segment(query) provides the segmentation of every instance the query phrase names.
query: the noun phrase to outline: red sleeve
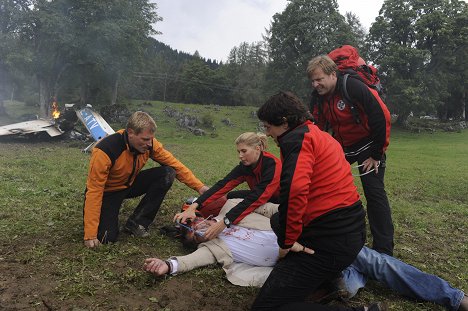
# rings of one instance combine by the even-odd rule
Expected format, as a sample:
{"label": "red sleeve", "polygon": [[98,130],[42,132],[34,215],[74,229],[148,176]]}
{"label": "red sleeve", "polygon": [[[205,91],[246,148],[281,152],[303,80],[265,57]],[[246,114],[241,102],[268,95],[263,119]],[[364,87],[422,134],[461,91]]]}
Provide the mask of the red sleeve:
{"label": "red sleeve", "polygon": [[262,205],[268,202],[270,199],[276,192],[279,186],[281,171],[281,164],[278,159],[267,156],[263,156],[261,164],[261,178],[258,184],[254,186],[250,194],[245,197],[243,201],[238,204],[227,213],[226,216],[232,223],[236,224],[249,214]]}

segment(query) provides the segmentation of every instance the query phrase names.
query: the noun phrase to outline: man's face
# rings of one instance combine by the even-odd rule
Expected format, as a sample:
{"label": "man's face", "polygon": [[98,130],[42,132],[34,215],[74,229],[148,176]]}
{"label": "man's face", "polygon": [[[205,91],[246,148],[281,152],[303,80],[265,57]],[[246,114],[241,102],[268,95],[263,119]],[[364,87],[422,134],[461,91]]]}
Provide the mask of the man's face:
{"label": "man's face", "polygon": [[204,236],[204,234],[209,227],[215,223],[216,223],[216,221],[211,219],[207,220],[201,217],[197,217],[191,221],[190,226],[193,230],[189,231],[190,230],[187,230],[184,236],[185,240],[188,241],[192,241],[198,244],[202,243],[207,241],[207,240]]}
{"label": "man's face", "polygon": [[131,147],[132,147],[140,153],[144,153],[149,150],[152,146],[152,140],[154,136],[154,133],[147,129],[138,134],[137,135],[133,129],[129,129],[127,130],[128,134],[128,140]]}
{"label": "man's face", "polygon": [[272,137],[278,146],[278,143],[279,145],[278,138],[280,136],[288,130],[288,126],[285,126],[285,124],[279,125],[273,125],[265,121],[263,123],[264,130],[266,135]]}
{"label": "man's face", "polygon": [[335,89],[337,80],[336,74],[334,71],[333,73],[329,75],[325,74],[321,68],[317,68],[311,73],[310,77],[312,85],[312,86],[318,93],[318,94],[323,96],[332,94]]}

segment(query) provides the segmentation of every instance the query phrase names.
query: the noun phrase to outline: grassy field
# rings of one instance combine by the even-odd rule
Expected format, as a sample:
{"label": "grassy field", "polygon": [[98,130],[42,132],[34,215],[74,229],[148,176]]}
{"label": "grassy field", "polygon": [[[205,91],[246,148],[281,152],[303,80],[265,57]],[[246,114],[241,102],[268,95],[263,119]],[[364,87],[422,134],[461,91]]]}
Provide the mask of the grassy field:
{"label": "grassy field", "polygon": [[[156,279],[141,270],[143,259],[149,256],[165,257],[187,253],[177,242],[158,233],[158,228],[167,224],[186,198],[197,194],[178,182],[171,189],[151,229],[153,235],[147,239],[137,239],[124,235],[118,243],[95,250],[85,249],[82,244],[82,215],[83,193],[88,167],[89,155],[81,152],[86,143],[68,140],[54,140],[42,141],[9,139],[0,143],[0,310],[7,310],[218,310],[248,310],[257,292],[256,288],[242,288],[231,285],[225,278],[221,269],[213,266],[165,279]],[[455,287],[468,291],[468,237],[468,177],[466,160],[468,155],[468,131],[453,133],[415,134],[394,129],[388,154],[386,187],[392,207],[396,234],[395,256],[425,271],[436,274],[447,280]],[[258,121],[252,115],[253,107],[220,107],[154,103],[148,106],[136,101],[129,106],[132,111],[141,109],[150,113],[156,120],[158,128],[156,135],[161,142],[207,184],[212,184],[227,173],[238,161],[233,141],[243,131],[256,131]],[[433,304],[413,301],[395,294],[376,283],[372,282],[352,300],[351,305],[358,305],[374,301],[388,301],[391,310],[445,310]],[[176,120],[166,117],[162,111],[166,105],[181,111],[189,107],[189,113],[212,118],[216,129],[206,129],[208,135],[199,137],[177,127]],[[9,103],[6,108],[11,117],[0,119],[0,125],[15,121],[28,110],[19,103]],[[124,203],[121,215],[122,222],[130,214],[137,201],[131,200]],[[226,126],[220,120],[230,118],[232,126]],[[278,154],[278,149],[271,143],[271,152]],[[112,124],[115,130],[122,125]]]}

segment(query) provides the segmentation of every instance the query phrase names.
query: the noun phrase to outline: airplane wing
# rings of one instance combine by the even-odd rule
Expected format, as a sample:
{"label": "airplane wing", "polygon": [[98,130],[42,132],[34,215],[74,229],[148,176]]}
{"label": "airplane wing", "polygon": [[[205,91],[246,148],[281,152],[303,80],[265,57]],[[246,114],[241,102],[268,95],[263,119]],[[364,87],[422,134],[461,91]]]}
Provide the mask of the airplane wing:
{"label": "airplane wing", "polygon": [[77,111],[76,113],[78,117],[85,126],[92,136],[95,141],[97,141],[106,136],[115,133],[115,132],[99,113],[93,110],[88,107],[82,109]]}
{"label": "airplane wing", "polygon": [[22,135],[33,134],[41,132],[46,132],[49,136],[53,137],[58,136],[63,134],[64,132],[60,130],[53,120],[37,119],[39,120],[34,120],[17,123],[4,126],[0,126],[0,136],[17,135],[21,136]]}

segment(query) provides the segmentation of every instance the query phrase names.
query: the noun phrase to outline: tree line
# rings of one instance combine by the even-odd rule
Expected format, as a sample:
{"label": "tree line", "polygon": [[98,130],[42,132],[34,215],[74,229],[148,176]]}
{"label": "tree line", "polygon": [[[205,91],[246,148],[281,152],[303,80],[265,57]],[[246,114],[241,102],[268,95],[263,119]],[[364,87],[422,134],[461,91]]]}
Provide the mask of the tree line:
{"label": "tree line", "polygon": [[161,18],[157,12],[157,5],[147,0],[1,0],[0,5],[0,114],[4,99],[15,99],[39,106],[41,115],[45,116],[52,97],[63,103],[74,102],[99,106],[114,104],[129,99],[156,100],[191,103],[229,105],[260,105],[266,97],[280,90],[291,90],[307,101],[311,91],[305,72],[308,61],[314,56],[326,53],[343,44],[355,45],[367,61],[377,66],[385,91],[385,99],[392,113],[397,114],[399,123],[405,123],[411,113],[418,115],[435,115],[442,119],[466,117],[468,10],[466,2],[458,0],[385,0],[377,17],[367,33],[355,14],[339,14],[337,0],[290,0],[284,11],[274,15],[262,42],[244,43],[232,48],[225,63],[175,50],[157,40],[157,25]]}

